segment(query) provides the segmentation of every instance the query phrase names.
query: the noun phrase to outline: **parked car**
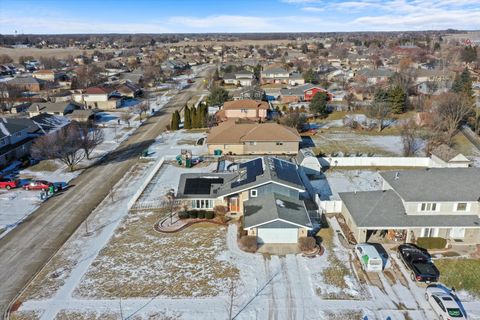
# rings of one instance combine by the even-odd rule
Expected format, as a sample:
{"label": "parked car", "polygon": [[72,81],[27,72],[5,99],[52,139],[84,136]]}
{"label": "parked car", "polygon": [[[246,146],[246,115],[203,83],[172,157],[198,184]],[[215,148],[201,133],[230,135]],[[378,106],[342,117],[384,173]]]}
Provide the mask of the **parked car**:
{"label": "parked car", "polygon": [[52,183],[44,180],[31,180],[29,183],[23,186],[23,189],[28,190],[43,190],[47,189],[52,185],[53,185]]}
{"label": "parked car", "polygon": [[356,254],[360,261],[363,270],[369,272],[378,272],[383,270],[383,260],[380,254],[374,246],[370,244],[366,243],[361,243],[356,245],[354,250]]}
{"label": "parked car", "polygon": [[437,282],[440,275],[440,273],[432,261],[429,253],[424,249],[417,246],[413,244],[403,244],[398,247],[397,256],[411,272],[411,281],[428,282]]}
{"label": "parked car", "polygon": [[20,184],[18,180],[14,180],[5,178],[0,178],[0,188],[4,188],[8,190],[19,187]]}
{"label": "parked car", "polygon": [[467,319],[465,312],[458,299],[448,288],[434,284],[427,286],[425,293],[425,298],[430,304],[435,313],[437,314],[440,320],[456,320]]}

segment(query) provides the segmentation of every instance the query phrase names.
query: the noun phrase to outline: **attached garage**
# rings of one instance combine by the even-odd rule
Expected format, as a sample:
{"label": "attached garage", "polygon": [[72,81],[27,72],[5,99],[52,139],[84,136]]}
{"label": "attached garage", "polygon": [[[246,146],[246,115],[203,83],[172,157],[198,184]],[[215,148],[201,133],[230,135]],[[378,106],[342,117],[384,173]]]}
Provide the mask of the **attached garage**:
{"label": "attached garage", "polygon": [[270,243],[298,243],[298,228],[263,228],[259,227],[257,230],[257,241],[259,244]]}

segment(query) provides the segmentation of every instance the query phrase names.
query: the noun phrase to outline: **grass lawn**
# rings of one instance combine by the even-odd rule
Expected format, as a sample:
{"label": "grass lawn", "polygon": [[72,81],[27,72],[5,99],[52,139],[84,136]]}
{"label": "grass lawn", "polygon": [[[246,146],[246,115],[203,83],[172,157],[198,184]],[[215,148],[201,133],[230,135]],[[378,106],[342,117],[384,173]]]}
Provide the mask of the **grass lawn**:
{"label": "grass lawn", "polygon": [[453,148],[457,151],[461,153],[466,156],[479,155],[478,151],[472,143],[461,133],[458,133],[454,136],[453,141]]}
{"label": "grass lawn", "polygon": [[28,167],[28,170],[35,172],[39,172],[44,171],[52,172],[58,169],[59,167],[55,162],[54,160],[43,160],[38,163],[32,166]]}
{"label": "grass lawn", "polygon": [[480,298],[480,260],[476,259],[439,259],[434,262],[440,272],[440,280],[448,286],[450,287],[454,287],[458,290],[463,289]]}
{"label": "grass lawn", "polygon": [[104,298],[153,297],[159,295],[173,297],[194,297],[216,296],[227,291],[229,280],[238,278],[240,272],[231,263],[219,257],[226,251],[226,227],[208,224],[197,224],[189,227],[181,232],[169,234],[159,233],[153,229],[154,224],[166,213],[143,213],[129,214],[116,231],[110,241],[101,251],[82,280],[74,295],[86,298]]}

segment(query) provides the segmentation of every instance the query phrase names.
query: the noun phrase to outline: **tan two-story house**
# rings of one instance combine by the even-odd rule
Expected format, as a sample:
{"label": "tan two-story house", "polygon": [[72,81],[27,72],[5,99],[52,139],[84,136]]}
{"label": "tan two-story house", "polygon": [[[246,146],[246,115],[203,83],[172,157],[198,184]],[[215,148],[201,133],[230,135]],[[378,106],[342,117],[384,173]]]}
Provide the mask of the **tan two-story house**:
{"label": "tan two-story house", "polygon": [[461,244],[480,244],[480,168],[432,168],[428,169],[384,172],[380,173],[383,180],[383,190],[373,191],[339,193],[342,203],[342,213],[357,242],[365,242],[380,234],[395,236],[399,241],[413,242],[420,237],[441,237],[452,243]]}

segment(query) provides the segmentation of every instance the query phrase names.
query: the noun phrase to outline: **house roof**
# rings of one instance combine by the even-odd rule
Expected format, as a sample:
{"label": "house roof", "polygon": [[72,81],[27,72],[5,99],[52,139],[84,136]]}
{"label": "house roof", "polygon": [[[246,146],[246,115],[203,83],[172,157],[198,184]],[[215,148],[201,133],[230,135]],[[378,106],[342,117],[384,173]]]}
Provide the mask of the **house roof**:
{"label": "house roof", "polygon": [[177,198],[215,198],[239,192],[270,183],[274,183],[280,185],[303,192],[305,189],[298,173],[296,165],[287,161],[272,157],[263,157],[254,159],[240,164],[238,170],[234,172],[222,173],[186,173],[181,175],[177,193]]}
{"label": "house roof", "polygon": [[285,96],[301,96],[303,97],[305,91],[310,90],[313,88],[317,88],[326,91],[326,90],[316,85],[315,85],[308,83],[303,85],[297,86],[290,88],[285,88],[280,90],[280,95]]}
{"label": "house roof", "polygon": [[454,214],[450,215],[429,213],[424,215],[407,215],[401,199],[393,190],[381,190],[379,191],[347,192],[339,193],[341,200],[348,210],[357,227],[362,228],[383,228],[422,227],[476,227],[480,228],[480,217],[477,215],[460,215]]}
{"label": "house roof", "polygon": [[258,109],[262,109],[269,110],[269,106],[268,102],[255,100],[245,99],[246,100],[241,100],[227,101],[224,103],[223,108],[225,110],[230,110],[249,109],[254,110]]}
{"label": "house roof", "polygon": [[13,79],[8,82],[9,84],[18,85],[28,85],[37,84],[41,83],[35,78],[30,76],[28,77],[17,77]]}
{"label": "house roof", "polygon": [[276,142],[276,141],[285,142],[298,142],[302,140],[296,129],[274,123],[237,123],[231,119],[211,129],[207,137],[207,144],[238,144],[249,141]]}
{"label": "house roof", "polygon": [[90,87],[86,89],[85,93],[88,94],[107,94],[110,92],[105,88],[100,87],[96,86],[98,87]]}
{"label": "house roof", "polygon": [[5,118],[1,117],[0,120],[0,138],[5,138],[3,137],[9,136],[26,129],[31,128],[35,131],[39,129],[35,122],[30,119],[26,118]]}
{"label": "house roof", "polygon": [[364,76],[368,78],[381,77],[389,77],[393,75],[394,73],[392,70],[384,68],[374,69],[365,68],[358,71],[358,74],[362,76]]}
{"label": "house roof", "polygon": [[295,227],[302,227],[309,228],[313,227],[303,201],[275,193],[271,193],[260,196],[251,198],[244,203],[244,225],[246,229],[259,226],[274,227],[286,227],[285,224]]}
{"label": "house roof", "polygon": [[431,154],[436,156],[442,160],[446,162],[449,162],[458,156],[463,156],[465,162],[466,161],[470,161],[462,155],[457,151],[445,144],[442,144],[432,150]]}
{"label": "house roof", "polygon": [[480,190],[479,186],[480,176],[480,168],[431,168],[427,169],[381,172],[380,174],[385,181],[395,190],[404,201],[479,201],[480,197]]}

